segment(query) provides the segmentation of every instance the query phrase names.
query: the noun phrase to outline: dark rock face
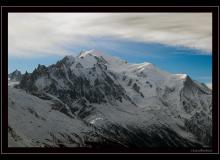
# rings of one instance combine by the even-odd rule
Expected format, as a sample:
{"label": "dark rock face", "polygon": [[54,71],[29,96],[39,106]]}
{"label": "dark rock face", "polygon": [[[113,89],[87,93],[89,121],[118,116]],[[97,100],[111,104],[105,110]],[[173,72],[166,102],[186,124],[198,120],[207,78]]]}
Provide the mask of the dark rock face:
{"label": "dark rock face", "polygon": [[30,74],[27,72],[24,74],[22,78],[18,87],[19,87],[26,90],[26,91],[33,92],[38,92],[38,89],[36,85],[34,84],[37,79],[41,77],[45,77],[43,76],[49,77],[49,74],[47,68],[43,65],[38,65],[38,67]]}
{"label": "dark rock face", "polygon": [[[141,92],[142,90],[138,80],[134,80],[124,75],[120,76],[109,70],[107,61],[101,56],[95,56],[96,63],[89,68],[83,67],[83,63],[77,62],[73,59],[67,56],[55,64],[48,67],[40,65],[30,74],[26,72],[22,77],[18,87],[42,99],[51,99],[50,95],[58,98],[61,102],[56,101],[52,108],[53,110],[57,110],[65,114],[70,117],[76,116],[93,128],[95,132],[88,133],[88,137],[84,137],[84,142],[90,146],[97,147],[110,146],[114,147],[116,146],[129,148],[158,147],[201,147],[201,143],[208,146],[212,146],[212,119],[209,115],[212,107],[211,102],[211,91],[204,86],[202,87],[187,77],[184,83],[184,86],[177,96],[180,100],[180,107],[186,114],[193,115],[187,119],[179,115],[178,118],[184,119],[185,126],[182,129],[191,133],[197,137],[198,142],[193,142],[188,139],[184,138],[178,134],[172,129],[164,125],[151,125],[146,129],[133,126],[132,125],[126,126],[111,122],[106,121],[105,127],[102,127],[90,124],[86,120],[90,115],[94,115],[98,113],[97,105],[108,105],[117,106],[125,102],[132,106],[136,107],[137,106],[129,96],[122,84],[120,82],[121,79],[127,87],[140,95],[143,100],[146,96]],[[168,97],[178,90],[174,87],[166,87],[163,89],[158,86],[156,90],[158,100],[161,105],[166,108],[170,108],[171,104]],[[155,84],[148,80],[144,82],[148,89],[154,88]],[[147,78],[146,74],[144,77],[142,72],[138,77]],[[90,137],[96,137],[97,141],[90,140]],[[86,59],[82,57],[79,59],[83,60]],[[71,68],[72,64],[75,68]],[[64,136],[68,138],[68,134]],[[65,144],[61,144],[60,145],[65,146]]]}
{"label": "dark rock face", "polygon": [[27,89],[33,91],[31,90],[35,90],[32,88],[33,84],[32,86],[33,82],[31,78],[31,74],[30,76],[27,71],[23,76],[21,80],[19,85],[17,86],[20,88],[27,90]]}
{"label": "dark rock face", "polygon": [[148,81],[146,81],[146,84],[151,88],[152,88],[152,84]]}
{"label": "dark rock face", "polygon": [[[189,146],[194,147],[201,147],[201,144],[195,143],[183,138],[170,129],[165,126],[151,126],[146,130],[147,129],[143,129],[133,126],[127,126],[127,128],[125,128],[121,126],[113,124],[111,124],[106,128],[110,128],[101,130],[102,134],[107,136],[107,144],[102,142],[106,142],[101,139],[99,142],[86,142],[96,148],[102,147],[105,146],[109,148],[110,147],[129,148],[138,149],[142,149],[150,147],[150,148],[165,147],[185,147]],[[110,141],[112,140],[117,140],[115,141]]]}
{"label": "dark rock face", "polygon": [[[196,112],[192,117],[190,120],[185,120],[185,124],[187,129],[191,132],[197,137],[198,141],[201,141],[208,146],[211,146],[212,144],[212,119],[205,113],[201,111],[202,112]],[[204,125],[205,123],[205,127]]]}
{"label": "dark rock face", "polygon": [[204,142],[206,145],[211,146],[212,144],[212,119],[209,115],[211,111],[211,96],[211,90],[206,87],[204,88],[199,87],[199,86],[188,77],[187,78],[184,87],[181,92],[180,95],[180,99],[182,103],[183,109],[184,109],[186,113],[192,114],[192,116],[190,119],[186,119],[185,122],[186,128],[196,136],[198,140]]}
{"label": "dark rock face", "polygon": [[[19,87],[31,93],[41,92],[45,92],[53,95],[60,99],[72,108],[72,104],[84,98],[90,103],[95,103],[99,104],[108,102],[111,103],[115,102],[115,100],[121,102],[124,100],[122,99],[130,100],[126,94],[124,89],[121,85],[116,83],[113,78],[117,78],[117,76],[112,73],[108,72],[105,66],[106,62],[102,57],[100,58],[96,57],[97,63],[93,68],[87,69],[86,73],[92,74],[96,77],[93,83],[92,83],[91,79],[85,76],[81,75],[79,76],[70,70],[67,65],[69,64],[67,56],[63,60],[59,61],[56,65],[52,65],[48,67],[42,66],[44,65],[39,65],[31,74],[25,73],[20,83]],[[40,77],[44,77],[51,82],[44,86],[43,90],[39,90],[38,85],[37,87],[36,82]],[[76,63],[76,69],[83,69],[83,67],[80,63]],[[64,88],[59,87],[59,82],[62,82]]]}
{"label": "dark rock face", "polygon": [[16,70],[15,71],[9,74],[8,77],[9,78],[11,79],[9,80],[16,81],[20,81],[22,79],[22,75],[20,71]]}
{"label": "dark rock face", "polygon": [[135,82],[132,87],[135,91],[141,95],[141,97],[145,97],[144,96],[142,92],[140,92],[140,86],[138,86]]}
{"label": "dark rock face", "polygon": [[132,79],[130,79],[128,83],[128,85],[129,87],[132,83]]}
{"label": "dark rock face", "polygon": [[23,139],[19,136],[17,134],[13,129],[13,127],[12,129],[9,125],[8,128],[8,132],[16,141],[21,140]]}

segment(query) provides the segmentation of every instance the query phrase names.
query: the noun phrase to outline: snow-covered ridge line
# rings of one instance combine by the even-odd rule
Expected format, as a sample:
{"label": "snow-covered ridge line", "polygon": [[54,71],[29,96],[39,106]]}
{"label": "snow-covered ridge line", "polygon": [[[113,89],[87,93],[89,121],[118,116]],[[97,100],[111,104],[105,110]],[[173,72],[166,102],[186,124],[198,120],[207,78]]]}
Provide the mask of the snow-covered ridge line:
{"label": "snow-covered ridge line", "polygon": [[[175,76],[181,80],[185,79],[187,76],[187,74],[173,74],[163,71],[162,71],[157,68],[151,63],[147,62],[139,63],[127,63],[127,61],[122,60],[118,57],[114,56],[111,56],[99,51],[94,50],[96,49],[91,49],[93,50],[83,51],[77,56],[72,56],[70,55],[66,56],[68,59],[68,61],[77,62],[81,63],[82,64],[87,68],[88,67],[92,67],[96,61],[95,59],[94,61],[94,57],[103,57],[108,63],[109,64],[105,64],[110,67],[113,71],[118,72],[123,72],[136,69],[140,71],[140,72],[146,69],[151,69],[157,71],[158,71],[165,76]],[[86,61],[86,63],[81,61],[83,57],[84,60],[83,61]]]}
{"label": "snow-covered ridge line", "polygon": [[[39,65],[31,74],[25,73],[17,86],[11,90],[10,99],[10,108],[16,106],[20,106],[21,111],[17,112],[10,110],[10,114],[13,114],[15,119],[23,114],[27,115],[23,120],[25,126],[33,126],[32,129],[40,131],[33,135],[28,132],[24,132],[19,129],[19,121],[9,120],[15,124],[10,123],[10,131],[12,136],[16,133],[23,137],[29,137],[29,139],[40,139],[42,145],[61,146],[89,146],[92,144],[102,145],[100,143],[130,147],[158,147],[162,146],[175,147],[186,147],[211,146],[212,142],[212,92],[205,85],[195,81],[185,74],[171,74],[157,68],[152,64],[146,62],[139,64],[132,64],[118,58],[114,57],[92,50],[84,52],[81,52],[79,56],[66,56],[55,64],[48,66]],[[62,125],[62,132],[52,121],[56,121],[54,114],[58,116],[58,120],[65,119],[58,125]],[[49,130],[43,127],[39,130],[38,127],[49,123],[51,124],[49,134],[44,132]],[[47,107],[38,107],[37,101]],[[66,124],[71,124],[74,129],[72,131]],[[75,124],[82,129],[76,131]],[[49,112],[39,112],[40,108]],[[41,133],[45,133],[45,137],[41,138]],[[49,139],[50,143],[45,143],[45,139]],[[72,144],[66,144],[68,139]],[[40,121],[35,119],[40,117],[42,118]],[[56,140],[55,142],[51,142],[51,138]],[[22,102],[23,97],[27,103]],[[44,117],[46,113],[50,117]],[[48,122],[44,122],[42,119],[48,120]],[[77,133],[73,137],[71,133]],[[32,107],[32,103],[37,105]],[[19,96],[19,100],[15,99]]]}

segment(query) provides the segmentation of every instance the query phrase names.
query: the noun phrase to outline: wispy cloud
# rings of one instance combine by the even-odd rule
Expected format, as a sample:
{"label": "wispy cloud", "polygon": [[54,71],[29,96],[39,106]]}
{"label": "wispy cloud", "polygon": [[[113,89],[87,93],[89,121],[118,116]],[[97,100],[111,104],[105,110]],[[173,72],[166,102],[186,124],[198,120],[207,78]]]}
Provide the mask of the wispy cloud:
{"label": "wispy cloud", "polygon": [[210,87],[208,88],[212,89],[212,83],[210,82],[211,83],[206,83],[207,87]]}
{"label": "wispy cloud", "polygon": [[71,46],[76,46],[80,44],[88,43],[91,37],[97,37],[108,36],[142,42],[154,42],[163,44],[193,48],[205,51],[204,53],[211,54],[212,50],[212,22],[211,13],[9,13],[8,25],[9,55],[16,57],[26,57],[50,55],[65,55],[69,52],[64,48]]}

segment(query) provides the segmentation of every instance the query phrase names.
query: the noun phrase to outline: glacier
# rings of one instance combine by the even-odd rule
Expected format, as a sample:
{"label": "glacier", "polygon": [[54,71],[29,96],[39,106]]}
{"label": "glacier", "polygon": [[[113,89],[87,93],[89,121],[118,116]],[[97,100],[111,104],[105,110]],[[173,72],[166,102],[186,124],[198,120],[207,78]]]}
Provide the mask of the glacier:
{"label": "glacier", "polygon": [[58,62],[47,67],[43,65],[39,65],[32,73],[26,73],[18,77],[19,82],[12,82],[9,78],[8,113],[9,120],[8,129],[8,135],[9,147],[86,147],[90,148],[107,147],[139,148],[170,147],[212,147],[212,91],[207,86],[192,79],[186,74],[172,74],[161,70],[152,64],[147,62],[136,64],[132,64],[119,58],[111,56],[95,50],[91,50],[82,52],[77,56],[66,56]]}

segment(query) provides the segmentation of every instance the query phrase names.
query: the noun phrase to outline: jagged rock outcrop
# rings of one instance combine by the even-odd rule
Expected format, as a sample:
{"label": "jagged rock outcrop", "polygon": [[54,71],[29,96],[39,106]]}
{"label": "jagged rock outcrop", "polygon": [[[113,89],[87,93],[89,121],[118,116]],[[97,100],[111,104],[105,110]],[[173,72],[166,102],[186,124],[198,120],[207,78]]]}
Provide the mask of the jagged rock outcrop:
{"label": "jagged rock outcrop", "polygon": [[[61,126],[68,119],[74,119],[70,121],[74,125],[76,119],[82,124],[81,128],[86,127],[86,132],[81,131],[76,133],[77,136],[71,137],[75,131],[68,130],[58,136],[55,128],[48,136],[53,137],[65,147],[68,139],[72,145],[81,146],[100,147],[105,145],[109,146],[132,147],[136,148],[147,147],[203,147],[212,145],[212,94],[211,90],[202,84],[191,79],[188,75],[182,74],[171,74],[160,70],[150,63],[134,64],[130,64],[125,61],[94,51],[81,52],[78,57],[67,56],[58,62],[47,67],[40,64],[32,73],[25,73],[16,89],[22,91],[21,97],[30,101],[36,97],[42,103],[51,103],[46,105],[48,109],[48,114],[58,114],[66,117]],[[10,133],[17,133],[18,128],[10,124]],[[43,140],[42,144],[49,146],[59,146],[51,141],[47,143]],[[21,102],[15,101],[13,105],[10,98],[9,103],[9,108]],[[27,136],[31,136],[26,133],[21,133]],[[32,110],[37,110],[37,108],[32,108]],[[39,132],[44,129],[40,128]],[[37,123],[33,120],[32,123]],[[12,91],[18,93],[18,91]]]}
{"label": "jagged rock outcrop", "polygon": [[9,80],[12,81],[20,81],[22,78],[22,73],[18,70],[16,68],[16,70],[8,75]]}

